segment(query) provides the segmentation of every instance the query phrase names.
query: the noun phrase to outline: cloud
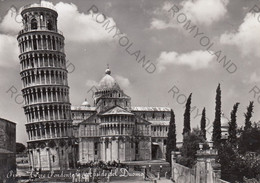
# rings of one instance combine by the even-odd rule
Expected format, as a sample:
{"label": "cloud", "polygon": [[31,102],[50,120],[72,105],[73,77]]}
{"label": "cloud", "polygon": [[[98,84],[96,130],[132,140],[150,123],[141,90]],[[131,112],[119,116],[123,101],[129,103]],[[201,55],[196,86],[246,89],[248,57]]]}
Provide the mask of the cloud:
{"label": "cloud", "polygon": [[[56,8],[59,15],[58,22],[58,26],[63,32],[65,36],[69,41],[79,42],[83,43],[88,42],[111,41],[113,38],[112,34],[111,34],[103,27],[103,23],[100,23],[96,22],[99,21],[103,21],[103,16],[97,16],[98,15],[93,13],[88,14],[82,13],[79,12],[77,6],[71,3],[71,4],[60,2],[54,7]],[[113,19],[108,17],[107,18],[106,22],[108,20],[110,21],[109,26],[110,27],[115,25],[115,23]],[[115,28],[114,30],[110,32],[115,33]]]}
{"label": "cloud", "polygon": [[[114,77],[116,81],[119,85],[121,87],[125,89],[129,87],[130,83],[129,79],[119,75],[114,75]],[[97,81],[91,80],[87,80],[86,84],[88,88],[89,87],[90,88],[94,86],[98,88],[99,87],[99,83]]]}
{"label": "cloud", "polygon": [[181,54],[177,54],[179,53],[173,51],[171,52],[162,52],[157,60],[158,64],[158,70],[161,71],[165,70],[168,65],[181,65],[188,66],[192,69],[195,70],[208,68],[209,67],[209,63],[213,61],[214,57],[206,51],[198,50],[197,51],[193,51],[188,53]]}
{"label": "cloud", "polygon": [[119,75],[115,75],[115,80],[118,82],[119,86],[125,89],[129,87],[130,83],[129,79]]}
{"label": "cloud", "polygon": [[7,13],[2,20],[0,24],[0,29],[2,33],[12,35],[17,35],[18,33],[22,28],[21,17],[19,12],[15,6],[12,6],[7,12]]}
{"label": "cloud", "polygon": [[168,23],[163,20],[157,19],[158,18],[153,18],[151,22],[151,29],[159,29],[159,30],[161,29],[174,28],[178,27],[178,25],[173,23],[169,22]]}
{"label": "cloud", "polygon": [[188,0],[183,2],[182,1],[183,8],[183,12],[184,12],[190,15],[191,19],[200,24],[209,25],[220,20],[224,18],[225,14],[227,13],[227,9],[226,7],[229,2],[228,0]]}
{"label": "cloud", "polygon": [[260,36],[259,32],[260,28],[260,22],[257,21],[257,17],[260,16],[260,13],[250,14],[252,13],[247,13],[242,24],[241,24],[236,32],[227,32],[221,35],[220,39],[220,43],[229,45],[233,45],[237,46],[240,50],[243,56],[252,55],[256,55],[254,56],[260,57],[259,46],[260,48]]}
{"label": "cloud", "polygon": [[[185,16],[187,17],[187,20],[191,20],[193,24],[196,24],[209,26],[214,23],[219,21],[224,18],[227,12],[227,8],[226,7],[229,2],[229,0],[185,0],[187,1],[183,1],[180,5],[176,5],[176,7],[174,7],[175,11],[175,13],[173,17],[173,12],[174,11],[170,10],[174,5],[173,3],[165,2],[160,10],[156,9],[153,13],[153,14],[158,16],[159,15],[163,16],[163,19],[156,18],[152,18],[150,29],[155,29],[180,28],[181,24],[177,22],[177,17],[179,13],[183,13],[184,15],[179,19],[184,19],[184,17]],[[178,6],[179,10],[177,13],[177,8]]]}
{"label": "cloud", "polygon": [[[72,4],[65,3],[59,2],[55,7],[59,15],[58,20],[58,26],[63,32],[67,40],[79,43],[96,42],[105,41],[109,41],[113,39],[113,35],[112,34],[114,30],[109,33],[101,24],[97,23],[95,18],[97,14],[90,14],[80,13],[76,5]],[[9,66],[18,61],[18,57],[19,53],[18,45],[16,37],[19,31],[22,30],[22,25],[20,13],[22,9],[18,10],[15,6],[11,6],[4,17],[0,21],[0,67],[5,67]],[[107,17],[110,22],[109,27],[115,24],[114,19]],[[52,3],[44,1],[41,2],[47,5],[53,5]]]}
{"label": "cloud", "polygon": [[19,15],[18,11],[19,12],[15,6],[11,6],[4,17],[3,18],[0,23],[0,67],[9,67],[16,66],[20,63],[18,58],[19,52],[18,43],[16,37],[18,33],[22,28],[21,20],[21,16],[17,16]]}
{"label": "cloud", "polygon": [[8,35],[0,34],[0,67],[10,67],[15,66],[19,64],[19,60],[18,57],[19,53],[18,44],[16,38],[13,36]]}
{"label": "cloud", "polygon": [[[67,40],[80,43],[108,41],[111,41],[116,30],[115,28],[109,33],[103,26],[104,23],[97,23],[103,21],[103,16],[96,16],[99,14],[91,13],[87,14],[79,12],[78,7],[72,3],[71,4],[60,2],[57,4],[55,6],[50,2],[42,1],[43,4],[54,6],[59,15],[58,18],[58,27],[64,34]],[[12,6],[2,20],[0,26],[1,32],[6,34],[17,35],[22,28],[21,17],[19,12],[15,6]],[[110,21],[108,27],[116,25],[115,21],[111,17],[106,17],[106,20],[103,22]]]}
{"label": "cloud", "polygon": [[93,86],[98,87],[99,85],[99,83],[93,80],[87,80],[86,84],[88,87],[92,87]]}
{"label": "cloud", "polygon": [[248,83],[255,83],[260,82],[260,76],[255,72],[254,72],[250,75]]}

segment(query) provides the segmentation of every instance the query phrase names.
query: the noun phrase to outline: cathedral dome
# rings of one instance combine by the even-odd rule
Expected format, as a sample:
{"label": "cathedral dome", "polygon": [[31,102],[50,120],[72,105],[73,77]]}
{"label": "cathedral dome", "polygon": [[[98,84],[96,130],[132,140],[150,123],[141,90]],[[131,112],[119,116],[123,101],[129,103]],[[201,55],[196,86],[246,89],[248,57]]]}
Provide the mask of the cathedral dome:
{"label": "cathedral dome", "polygon": [[99,89],[102,90],[118,89],[119,87],[119,86],[114,78],[110,75],[111,73],[110,69],[108,69],[110,68],[106,69],[105,73],[106,75],[100,80],[99,85]]}
{"label": "cathedral dome", "polygon": [[228,128],[229,126],[229,119],[226,117],[225,116],[223,112],[222,111],[221,118],[221,127],[224,128]]}
{"label": "cathedral dome", "polygon": [[80,105],[90,107],[91,106],[88,102],[86,98],[85,101]]}
{"label": "cathedral dome", "polygon": [[225,116],[223,112],[222,111],[221,118],[221,139],[226,140],[228,139],[228,133],[229,123],[229,119]]}

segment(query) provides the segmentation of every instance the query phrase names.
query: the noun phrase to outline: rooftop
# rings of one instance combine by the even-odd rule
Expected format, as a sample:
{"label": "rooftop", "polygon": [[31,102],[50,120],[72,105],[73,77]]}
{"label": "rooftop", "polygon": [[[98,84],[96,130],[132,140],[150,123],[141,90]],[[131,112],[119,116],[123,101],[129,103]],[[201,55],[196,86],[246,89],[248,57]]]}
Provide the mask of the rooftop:
{"label": "rooftop", "polygon": [[77,111],[75,110],[89,111],[96,111],[96,107],[92,107],[80,105],[78,106],[71,106],[71,110]]}
{"label": "rooftop", "polygon": [[0,121],[3,121],[17,125],[16,124],[16,123],[6,119],[2,118],[0,118]]}
{"label": "rooftop", "polygon": [[134,115],[134,114],[118,106],[115,107],[109,110],[102,114],[100,115],[111,115],[115,114],[120,115],[118,114],[123,115]]}
{"label": "rooftop", "polygon": [[[159,111],[164,112],[168,112],[172,109],[168,107],[131,107],[131,111],[137,112],[140,111],[146,111],[146,112],[150,111],[161,112]],[[96,107],[91,107],[84,105],[73,105],[75,106],[71,106],[71,110],[76,110],[91,111],[95,111],[96,109]]]}
{"label": "rooftop", "polygon": [[152,124],[150,125],[163,126],[168,126],[169,125],[169,121],[148,121]]}
{"label": "rooftop", "polygon": [[131,107],[131,110],[134,111],[163,111],[161,112],[166,111],[171,111],[171,108],[167,107]]}

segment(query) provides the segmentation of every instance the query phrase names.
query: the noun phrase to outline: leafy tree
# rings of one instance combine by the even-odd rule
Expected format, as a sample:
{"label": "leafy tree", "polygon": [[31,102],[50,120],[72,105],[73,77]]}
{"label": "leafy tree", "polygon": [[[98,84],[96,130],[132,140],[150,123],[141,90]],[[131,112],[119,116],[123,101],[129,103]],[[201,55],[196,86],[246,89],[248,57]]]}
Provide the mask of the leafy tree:
{"label": "leafy tree", "polygon": [[237,103],[233,106],[233,110],[231,112],[231,121],[229,123],[228,134],[229,132],[228,140],[231,144],[235,145],[237,141],[237,126],[236,117],[237,117],[236,115],[239,103]]}
{"label": "leafy tree", "polygon": [[228,142],[227,143],[223,143],[219,145],[218,150],[218,160],[221,165],[221,178],[228,181],[231,173],[232,162],[235,162],[237,156],[235,151],[234,150],[232,145]]}
{"label": "leafy tree", "polygon": [[245,154],[247,152],[258,152],[256,153],[260,154],[260,128],[258,128],[256,124],[254,126],[249,129],[242,131],[241,135],[238,140],[238,145],[239,151],[241,154]]}
{"label": "leafy tree", "polygon": [[202,113],[202,115],[200,124],[200,128],[202,137],[206,140],[206,128],[205,130],[206,126],[206,111],[204,106]]}
{"label": "leafy tree", "polygon": [[186,104],[186,106],[184,114],[184,124],[183,133],[184,139],[186,135],[190,133],[191,129],[190,124],[190,117],[191,101],[192,93],[191,93],[188,98]]}
{"label": "leafy tree", "polygon": [[245,119],[245,125],[244,129],[247,130],[251,128],[252,126],[251,120],[250,120],[252,116],[253,110],[254,105],[253,107],[253,101],[250,101],[248,108],[247,106],[247,111],[248,112],[244,113]]}
{"label": "leafy tree", "polygon": [[221,178],[227,181],[232,182],[237,182],[235,181],[242,182],[246,179],[248,178],[252,179],[253,178],[259,178],[260,174],[260,157],[252,157],[249,152],[249,155],[248,153],[244,155],[239,154],[235,147],[229,142],[228,142],[224,144],[221,144],[218,151],[219,153],[219,161],[221,165]]}
{"label": "leafy tree", "polygon": [[220,145],[221,139],[221,91],[220,84],[219,84],[216,91],[216,96],[215,103],[216,101],[215,112],[215,119],[213,123],[213,132],[212,139],[214,143],[214,146],[217,147]]}
{"label": "leafy tree", "polygon": [[166,161],[170,163],[171,165],[171,152],[175,150],[176,150],[176,128],[175,119],[175,115],[172,109],[171,112],[171,116],[169,126],[168,134],[167,138],[166,151]]}
{"label": "leafy tree", "polygon": [[260,181],[260,179],[258,180],[254,178],[252,179],[248,179],[244,177],[244,183],[259,183]]}
{"label": "leafy tree", "polygon": [[183,165],[191,168],[195,163],[196,161],[196,154],[198,149],[199,151],[199,143],[201,143],[205,142],[205,140],[201,135],[201,131],[197,128],[198,129],[193,129],[193,131],[185,136],[183,144],[183,147],[180,149],[182,157],[176,161],[179,161],[177,162]]}
{"label": "leafy tree", "polygon": [[24,144],[16,142],[16,153],[22,153],[26,150],[26,146]]}

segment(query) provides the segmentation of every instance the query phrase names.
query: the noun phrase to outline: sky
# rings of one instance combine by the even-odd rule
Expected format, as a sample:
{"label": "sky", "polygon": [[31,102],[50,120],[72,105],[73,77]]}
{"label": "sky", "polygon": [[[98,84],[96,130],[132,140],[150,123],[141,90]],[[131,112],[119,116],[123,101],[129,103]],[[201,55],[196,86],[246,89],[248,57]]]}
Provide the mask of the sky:
{"label": "sky", "polygon": [[[86,98],[93,105],[91,88],[99,82],[104,75],[108,64],[112,74],[126,94],[132,98],[132,106],[165,106],[173,109],[176,117],[177,135],[178,141],[182,140],[183,116],[186,99],[192,93],[191,127],[199,127],[202,109],[206,108],[208,133],[213,129],[211,127],[214,119],[216,88],[220,82],[222,93],[222,108],[225,118],[230,119],[230,113],[235,103],[240,102],[237,114],[237,122],[239,126],[244,125],[244,114],[250,101],[254,101],[254,113],[251,121],[259,122],[260,116],[260,88],[260,53],[259,49],[260,45],[260,0],[177,0],[173,1],[163,0],[92,0],[62,1],[42,1],[43,4],[52,4],[58,12],[58,29],[63,32],[65,39],[65,48],[70,90],[70,100],[72,105],[80,105]],[[22,27],[20,14],[22,6],[34,3],[39,3],[39,1],[25,0],[0,0],[0,111],[0,117],[17,123],[17,142],[26,143],[27,137],[25,130],[25,124],[26,120],[22,106],[21,87],[18,44],[16,38]],[[206,138],[211,139],[209,133]]]}

